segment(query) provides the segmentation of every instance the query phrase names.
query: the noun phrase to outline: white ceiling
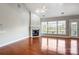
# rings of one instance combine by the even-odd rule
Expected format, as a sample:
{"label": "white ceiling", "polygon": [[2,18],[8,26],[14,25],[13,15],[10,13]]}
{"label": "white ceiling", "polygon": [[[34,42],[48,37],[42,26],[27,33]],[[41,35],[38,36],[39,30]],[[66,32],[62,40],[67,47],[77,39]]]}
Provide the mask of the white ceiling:
{"label": "white ceiling", "polygon": [[[77,3],[27,3],[26,5],[29,10],[34,13],[35,13],[41,17],[42,17],[42,14],[39,14],[35,12],[37,8],[38,9],[39,9],[43,7],[44,6],[46,6],[47,10],[46,9],[46,13],[44,17],[47,17],[45,18],[50,17],[54,17],[61,16],[74,15],[79,15],[79,4]],[[61,14],[61,12],[64,12],[64,14]]]}

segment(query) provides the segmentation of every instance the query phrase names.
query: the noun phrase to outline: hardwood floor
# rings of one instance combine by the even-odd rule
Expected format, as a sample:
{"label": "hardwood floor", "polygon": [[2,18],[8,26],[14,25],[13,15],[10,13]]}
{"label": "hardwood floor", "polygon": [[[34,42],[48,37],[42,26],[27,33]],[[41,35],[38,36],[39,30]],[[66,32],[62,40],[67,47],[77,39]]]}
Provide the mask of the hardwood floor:
{"label": "hardwood floor", "polygon": [[55,38],[47,37],[36,37],[32,38],[24,39],[20,41],[6,46],[2,47],[0,47],[0,54],[3,55],[66,55],[64,54],[69,55],[78,55],[79,53],[79,39],[75,39],[61,38],[57,38],[53,37]]}

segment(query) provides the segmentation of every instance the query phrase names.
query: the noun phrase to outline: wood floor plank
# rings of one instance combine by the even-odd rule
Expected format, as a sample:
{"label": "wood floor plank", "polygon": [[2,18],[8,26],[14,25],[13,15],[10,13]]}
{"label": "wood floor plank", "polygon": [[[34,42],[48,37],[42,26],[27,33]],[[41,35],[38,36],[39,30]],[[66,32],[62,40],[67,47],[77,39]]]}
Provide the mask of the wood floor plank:
{"label": "wood floor plank", "polygon": [[77,54],[75,55],[79,54],[79,39],[74,39],[64,38],[60,38],[56,37],[58,38],[54,37],[55,38],[51,37],[36,37],[32,38],[34,37],[30,38],[32,37],[28,38],[22,40],[8,45],[1,47],[0,48],[0,55],[65,55],[63,54],[67,55],[71,55],[72,53],[72,55]]}

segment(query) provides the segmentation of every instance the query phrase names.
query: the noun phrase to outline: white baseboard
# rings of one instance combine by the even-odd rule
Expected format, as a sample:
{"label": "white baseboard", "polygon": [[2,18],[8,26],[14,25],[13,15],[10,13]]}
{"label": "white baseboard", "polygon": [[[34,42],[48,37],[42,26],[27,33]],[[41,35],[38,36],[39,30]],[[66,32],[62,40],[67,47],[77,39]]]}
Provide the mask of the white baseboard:
{"label": "white baseboard", "polygon": [[26,38],[29,38],[29,35],[28,37],[24,37],[13,41],[11,41],[7,43],[0,45],[0,47],[7,46],[8,45],[16,42],[22,40]]}

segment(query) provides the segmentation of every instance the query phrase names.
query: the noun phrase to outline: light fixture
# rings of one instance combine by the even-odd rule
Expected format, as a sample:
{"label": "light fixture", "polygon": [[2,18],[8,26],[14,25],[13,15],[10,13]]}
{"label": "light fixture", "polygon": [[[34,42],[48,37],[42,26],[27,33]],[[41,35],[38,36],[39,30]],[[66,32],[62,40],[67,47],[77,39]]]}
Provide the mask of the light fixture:
{"label": "light fixture", "polygon": [[41,7],[43,8],[39,8],[35,10],[35,12],[41,14],[45,13],[47,9],[46,6]]}
{"label": "light fixture", "polygon": [[43,6],[42,9],[46,11],[47,10],[46,6]]}
{"label": "light fixture", "polygon": [[46,11],[42,9],[41,8],[41,13],[44,13]]}
{"label": "light fixture", "polygon": [[21,8],[21,6],[18,2],[17,7],[20,8]]}
{"label": "light fixture", "polygon": [[37,13],[40,13],[40,10],[38,9],[37,8],[35,12]]}
{"label": "light fixture", "polygon": [[64,14],[64,12],[61,12],[61,14]]}

